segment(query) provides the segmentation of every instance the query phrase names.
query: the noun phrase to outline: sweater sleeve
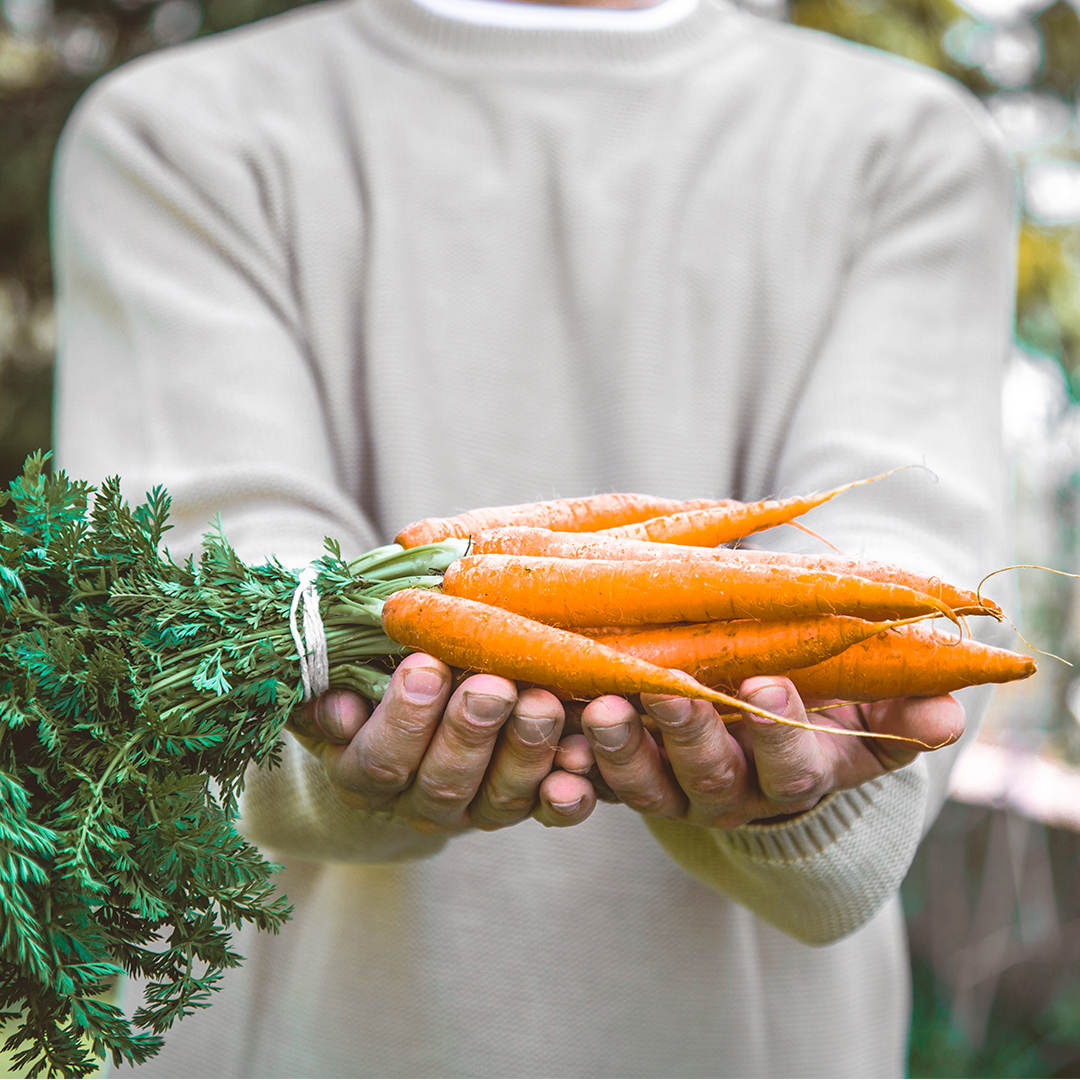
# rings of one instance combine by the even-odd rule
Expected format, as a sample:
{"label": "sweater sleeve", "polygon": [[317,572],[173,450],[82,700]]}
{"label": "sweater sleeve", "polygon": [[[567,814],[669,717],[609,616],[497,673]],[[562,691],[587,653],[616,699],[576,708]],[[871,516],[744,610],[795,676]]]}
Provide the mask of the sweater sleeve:
{"label": "sweater sleeve", "polygon": [[134,63],[95,84],[77,107],[61,138],[54,170],[53,241],[58,311],[56,454],[65,469],[94,481],[119,471],[128,497],[141,497],[148,486],[164,483],[174,500],[170,546],[179,552],[194,549],[210,518],[219,511],[231,540],[248,555],[306,559],[320,553],[324,534],[336,535],[349,552],[371,545],[372,530],[346,489],[350,463],[331,431],[329,372],[311,348],[306,313],[280,222],[281,170],[234,113],[243,106],[216,99],[212,80],[201,101],[197,65],[185,74],[184,59],[165,56]]}
{"label": "sweater sleeve", "polygon": [[[1012,166],[978,103],[928,78],[929,91],[913,109],[882,101],[878,123],[888,123],[888,136],[865,139],[864,202],[843,289],[770,473],[777,493],[821,491],[902,465],[919,466],[834,499],[807,518],[807,524],[846,554],[888,561],[973,588],[987,572],[1007,564],[1005,476],[1000,431],[1001,368],[1012,344],[1014,185]],[[811,811],[789,822],[719,831],[660,821],[649,822],[656,839],[687,872],[750,908],[761,918],[807,944],[823,944],[846,935],[867,921],[900,885],[922,835],[942,805],[957,747],[922,755],[912,765],[855,789],[832,794]],[[970,738],[990,698],[989,687],[961,691]],[[807,537],[788,528],[764,535],[761,546],[806,550]],[[1007,628],[975,625],[977,635],[999,646],[1010,644]]]}
{"label": "sweater sleeve", "polygon": [[[348,556],[374,545],[375,532],[343,485],[350,468],[330,434],[327,397],[333,392],[307,340],[303,305],[291,280],[286,247],[274,222],[272,169],[244,141],[241,126],[230,123],[229,102],[195,111],[216,121],[198,132],[186,121],[183,104],[169,102],[171,60],[155,59],[149,79],[139,63],[97,85],[78,108],[64,133],[54,173],[54,255],[60,327],[56,437],[58,461],[69,473],[95,482],[118,472],[130,499],[161,483],[174,499],[168,545],[176,557],[194,551],[210,519],[219,512],[227,535],[242,557],[255,562],[274,555],[287,565],[303,565],[322,554],[324,536],[337,538]],[[287,735],[281,768],[249,770],[241,826],[251,839],[279,855],[380,862],[427,856],[442,843],[379,816],[350,809],[336,798],[318,763]]]}

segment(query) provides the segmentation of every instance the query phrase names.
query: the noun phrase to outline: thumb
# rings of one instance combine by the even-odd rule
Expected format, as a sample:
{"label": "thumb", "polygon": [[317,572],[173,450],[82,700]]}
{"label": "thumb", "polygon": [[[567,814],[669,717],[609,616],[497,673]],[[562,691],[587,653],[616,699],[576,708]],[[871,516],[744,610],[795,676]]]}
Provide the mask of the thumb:
{"label": "thumb", "polygon": [[294,733],[303,740],[342,745],[349,744],[370,716],[371,707],[367,699],[352,691],[339,689],[329,689],[294,712],[289,724]]}

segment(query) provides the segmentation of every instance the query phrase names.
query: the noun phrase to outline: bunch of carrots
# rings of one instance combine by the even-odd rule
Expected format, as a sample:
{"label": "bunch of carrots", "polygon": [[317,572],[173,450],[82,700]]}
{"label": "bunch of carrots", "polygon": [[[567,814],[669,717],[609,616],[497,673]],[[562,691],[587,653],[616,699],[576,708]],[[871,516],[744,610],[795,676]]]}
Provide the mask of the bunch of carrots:
{"label": "bunch of carrots", "polygon": [[758,712],[735,697],[741,681],[754,675],[785,675],[805,699],[856,701],[944,694],[974,684],[1022,679],[1036,671],[1033,658],[933,628],[928,621],[943,617],[961,628],[967,616],[1003,617],[998,605],[980,595],[891,565],[833,555],[795,555],[721,547],[796,518],[874,476],[818,495],[750,503],[729,500],[680,502],[622,493],[477,510],[456,517],[420,520],[401,531],[395,541],[405,549],[457,539],[468,540],[468,552],[445,569],[439,590],[407,588],[390,594],[382,610],[383,629],[391,639],[462,669],[483,671],[550,688],[568,698],[647,692],[706,699],[729,708]]}
{"label": "bunch of carrots", "polygon": [[[170,500],[162,488],[130,509],[114,476],[99,488],[46,473],[44,455],[32,455],[0,505],[0,735],[0,1009],[22,1017],[7,1043],[28,1075],[89,1076],[97,1054],[141,1062],[154,1053],[171,1023],[207,1002],[223,970],[235,964],[228,931],[244,922],[274,930],[288,914],[271,881],[272,868],[236,831],[234,821],[248,763],[274,763],[280,734],[299,703],[326,684],[381,698],[403,653],[420,649],[459,669],[482,671],[553,689],[569,700],[647,692],[707,699],[738,718],[744,711],[791,723],[736,698],[742,679],[757,674],[786,674],[805,698],[824,702],[945,693],[969,684],[1023,678],[1035,670],[1031,658],[977,643],[962,628],[971,616],[1003,617],[992,601],[891,566],[840,558],[753,553],[720,546],[795,518],[853,485],[814,497],[761,503],[679,502],[621,494],[498,509],[409,526],[394,543],[345,562],[336,543],[303,574],[274,561],[248,567],[218,529],[206,535],[201,556],[176,563],[163,548]],[[146,1001],[131,1022],[96,997],[119,968],[149,977]],[[934,631],[929,620],[955,622],[960,634]]]}

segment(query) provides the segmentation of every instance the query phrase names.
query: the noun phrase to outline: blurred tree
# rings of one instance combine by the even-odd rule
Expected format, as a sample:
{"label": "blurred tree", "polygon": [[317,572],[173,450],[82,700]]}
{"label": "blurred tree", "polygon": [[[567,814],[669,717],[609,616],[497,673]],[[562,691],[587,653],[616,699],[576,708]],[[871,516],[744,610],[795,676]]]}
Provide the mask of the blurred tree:
{"label": "blurred tree", "polygon": [[963,13],[949,0],[791,0],[788,17],[794,23],[834,34],[851,41],[885,50],[940,70],[961,81],[977,92],[986,92],[990,87],[980,73],[957,62],[948,55],[943,44],[946,31]]}
{"label": "blurred tree", "polygon": [[0,21],[0,484],[18,475],[27,452],[50,446],[52,379],[52,286],[49,247],[49,180],[54,148],[64,123],[80,94],[100,75],[141,54],[200,34],[213,33],[280,12],[307,0],[208,0],[206,10],[195,0],[58,0],[5,0]]}
{"label": "blurred tree", "polygon": [[[1075,134],[1073,101],[1080,86],[1080,17],[1072,4],[1059,0],[1040,9],[1038,0],[971,0],[961,7],[949,0],[790,0],[789,18],[793,22],[901,55],[944,72],[987,100],[994,115],[1003,114],[1006,138],[1011,138],[1021,176],[1044,157],[1080,165],[1080,147]],[[1072,399],[1080,402],[1080,280],[1077,273],[1080,255],[1076,222],[1080,220],[1080,202],[1066,223],[1044,220],[1025,185],[1025,214],[1019,244],[1017,330],[1019,343],[1031,351],[1056,358],[1065,368]],[[1063,111],[1067,117],[1052,130],[1060,137],[1047,139],[1048,114]]]}
{"label": "blurred tree", "polygon": [[1074,99],[1080,87],[1080,20],[1075,9],[1064,0],[1058,0],[1038,14],[1035,21],[1041,35],[1045,56],[1040,75],[1042,85],[1065,98]]}

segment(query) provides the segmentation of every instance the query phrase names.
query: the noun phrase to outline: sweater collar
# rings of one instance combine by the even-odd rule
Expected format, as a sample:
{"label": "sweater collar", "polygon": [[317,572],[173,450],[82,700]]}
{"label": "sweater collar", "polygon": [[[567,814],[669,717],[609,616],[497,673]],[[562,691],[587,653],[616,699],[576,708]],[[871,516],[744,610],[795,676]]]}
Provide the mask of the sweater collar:
{"label": "sweater collar", "polygon": [[[673,0],[663,0],[657,7],[616,12],[605,8],[563,12],[568,25],[527,26],[509,25],[494,18],[467,20],[440,13],[440,0],[353,0],[351,7],[364,32],[377,38],[395,51],[406,53],[435,68],[459,67],[472,74],[481,69],[543,70],[552,74],[624,70],[682,61],[686,55],[710,47],[716,35],[744,18],[729,0],[681,0],[682,7],[667,7]],[[595,19],[596,12],[617,17],[630,16],[626,24],[614,24],[605,18]],[[485,10],[498,0],[479,0]],[[585,16],[577,25],[569,25],[576,14]]]}
{"label": "sweater collar", "polygon": [[471,24],[523,29],[610,32],[639,32],[664,28],[678,23],[693,11],[700,0],[661,0],[648,6],[626,9],[537,2],[530,0],[413,0],[421,7],[438,16]]}

